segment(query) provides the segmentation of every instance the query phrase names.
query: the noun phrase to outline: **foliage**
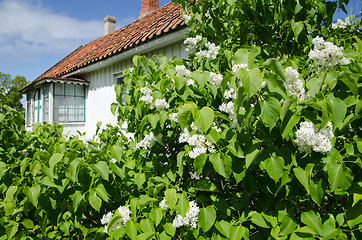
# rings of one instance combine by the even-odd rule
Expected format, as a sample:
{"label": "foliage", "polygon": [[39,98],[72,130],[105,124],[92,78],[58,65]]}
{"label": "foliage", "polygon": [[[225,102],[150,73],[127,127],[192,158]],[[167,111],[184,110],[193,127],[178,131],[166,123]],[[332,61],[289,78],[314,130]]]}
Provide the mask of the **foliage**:
{"label": "foliage", "polygon": [[[139,56],[133,57],[134,68],[123,71],[127,92],[122,91],[123,86],[116,85],[117,103],[112,104],[111,111],[118,116],[119,126],[127,122],[127,139],[118,126],[98,129],[96,139],[85,143],[77,137],[62,137],[62,126],[36,125],[33,132],[21,131],[22,115],[7,106],[0,116],[0,204],[0,239],[82,239],[234,239],[360,239],[362,235],[362,188],[361,81],[361,62],[362,42],[359,37],[360,21],[344,29],[332,29],[323,7],[336,5],[322,1],[294,1],[281,6],[275,1],[265,5],[274,10],[276,5],[287,11],[292,6],[306,6],[304,19],[313,19],[317,24],[312,31],[305,31],[307,42],[298,42],[304,31],[293,31],[293,24],[287,24],[282,28],[284,36],[293,33],[294,38],[276,38],[270,43],[273,47],[238,41],[240,29],[232,30],[232,21],[239,21],[217,13],[240,12],[244,3],[250,6],[261,1],[219,1],[212,5],[205,1],[213,20],[208,25],[216,33],[221,27],[210,24],[225,20],[227,39],[222,33],[211,37],[203,24],[200,28],[191,28],[190,37],[197,37],[190,59],[184,60],[169,60],[161,56],[150,59]],[[308,55],[322,40],[316,36],[324,38],[329,51],[334,49],[337,63],[334,67],[317,65]],[[197,6],[192,3],[188,9],[192,20],[202,15]],[[282,25],[288,19],[297,19],[292,15],[276,24]],[[275,44],[290,44],[287,50]],[[259,20],[270,13],[261,11]],[[245,20],[244,25],[253,26],[251,20]],[[319,11],[315,10],[315,3],[319,3]],[[179,1],[185,6],[190,1]],[[258,33],[254,41],[262,38]],[[339,52],[350,59],[343,59]]]}
{"label": "foliage", "polygon": [[298,55],[303,54],[311,43],[312,38],[319,34],[324,26],[329,26],[332,22],[332,18],[337,6],[346,12],[344,4],[348,4],[349,0],[330,1],[320,0],[288,0],[284,1],[276,0],[210,0],[206,1],[202,0],[189,1],[179,0],[172,1],[181,4],[185,10],[183,13],[192,16],[188,24],[191,29],[191,36],[197,34],[207,38],[224,49],[235,51],[241,47],[246,47],[252,45],[256,45],[261,47],[261,56],[275,57],[279,55],[289,54]]}
{"label": "foliage", "polygon": [[0,102],[7,105],[20,111],[24,111],[24,109],[20,101],[22,97],[22,93],[20,93],[20,90],[28,83],[24,77],[22,76],[15,76],[15,78],[12,78],[9,74],[5,74],[0,72],[0,92],[4,95],[0,98]]}

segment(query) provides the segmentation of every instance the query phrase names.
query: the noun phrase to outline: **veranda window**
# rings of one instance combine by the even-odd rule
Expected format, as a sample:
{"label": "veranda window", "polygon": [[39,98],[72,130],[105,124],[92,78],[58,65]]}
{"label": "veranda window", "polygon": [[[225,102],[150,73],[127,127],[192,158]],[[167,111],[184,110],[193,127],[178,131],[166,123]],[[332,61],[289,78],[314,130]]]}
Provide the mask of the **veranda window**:
{"label": "veranda window", "polygon": [[54,104],[53,110],[54,122],[62,123],[81,122],[85,122],[85,86],[81,85],[64,83],[57,83],[53,85]]}

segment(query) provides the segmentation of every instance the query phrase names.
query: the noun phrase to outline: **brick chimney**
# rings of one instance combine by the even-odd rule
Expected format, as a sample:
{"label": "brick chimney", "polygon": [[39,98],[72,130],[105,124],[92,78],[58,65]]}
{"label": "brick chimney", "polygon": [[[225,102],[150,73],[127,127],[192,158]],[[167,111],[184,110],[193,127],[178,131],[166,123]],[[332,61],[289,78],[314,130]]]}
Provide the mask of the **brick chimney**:
{"label": "brick chimney", "polygon": [[159,0],[141,0],[141,9],[139,18],[140,18],[147,15],[158,8],[159,8]]}
{"label": "brick chimney", "polygon": [[104,18],[104,35],[106,35],[115,31],[115,28],[116,18],[108,15],[108,16]]}

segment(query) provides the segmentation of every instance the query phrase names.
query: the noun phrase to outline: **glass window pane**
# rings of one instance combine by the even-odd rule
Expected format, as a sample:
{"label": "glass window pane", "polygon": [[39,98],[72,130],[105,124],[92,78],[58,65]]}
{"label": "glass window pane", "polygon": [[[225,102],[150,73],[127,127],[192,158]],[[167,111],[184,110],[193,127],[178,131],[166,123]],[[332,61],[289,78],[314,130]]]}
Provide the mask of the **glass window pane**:
{"label": "glass window pane", "polygon": [[64,84],[56,83],[55,86],[55,95],[62,95],[66,94],[64,92]]}

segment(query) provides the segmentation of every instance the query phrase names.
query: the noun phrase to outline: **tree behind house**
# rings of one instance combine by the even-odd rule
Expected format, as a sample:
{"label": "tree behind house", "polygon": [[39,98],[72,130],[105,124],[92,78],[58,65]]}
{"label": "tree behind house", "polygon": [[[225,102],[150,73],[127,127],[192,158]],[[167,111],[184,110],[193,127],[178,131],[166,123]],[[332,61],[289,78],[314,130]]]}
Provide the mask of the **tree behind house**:
{"label": "tree behind house", "polygon": [[4,94],[0,96],[0,102],[5,105],[7,105],[17,110],[24,112],[24,109],[22,104],[20,100],[22,99],[22,95],[20,91],[28,82],[25,78],[24,76],[18,76],[18,75],[13,78],[10,74],[7,74],[0,72],[0,93]]}

